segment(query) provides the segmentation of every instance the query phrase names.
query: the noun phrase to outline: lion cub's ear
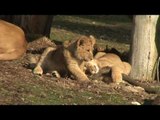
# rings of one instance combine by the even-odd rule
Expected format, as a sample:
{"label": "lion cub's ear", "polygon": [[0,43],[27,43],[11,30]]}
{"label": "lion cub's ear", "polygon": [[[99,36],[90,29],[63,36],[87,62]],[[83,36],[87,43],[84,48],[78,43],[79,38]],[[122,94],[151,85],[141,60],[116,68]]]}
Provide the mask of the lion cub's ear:
{"label": "lion cub's ear", "polygon": [[86,44],[86,40],[88,40],[83,36],[81,37],[77,40],[77,46],[79,47],[80,46],[84,46]]}
{"label": "lion cub's ear", "polygon": [[89,37],[90,37],[93,47],[94,46],[96,42],[96,40],[94,36],[90,35]]}
{"label": "lion cub's ear", "polygon": [[95,38],[91,35],[91,36],[88,37],[84,36],[80,37],[77,41],[77,46],[83,46],[88,42],[89,44],[90,42],[92,46],[94,46],[96,42]]}

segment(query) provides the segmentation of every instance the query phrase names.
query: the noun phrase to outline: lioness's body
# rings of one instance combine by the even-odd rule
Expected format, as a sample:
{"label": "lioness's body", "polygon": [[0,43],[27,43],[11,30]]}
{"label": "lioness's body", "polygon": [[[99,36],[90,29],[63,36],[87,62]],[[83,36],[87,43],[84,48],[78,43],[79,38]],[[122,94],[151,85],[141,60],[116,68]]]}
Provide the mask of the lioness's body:
{"label": "lioness's body", "polygon": [[0,20],[0,60],[12,60],[20,58],[26,51],[27,43],[25,37],[25,35],[22,29],[15,25],[2,20]]}
{"label": "lioness's body", "polygon": [[84,72],[85,71],[81,70],[80,65],[81,65],[83,61],[88,61],[93,59],[93,48],[95,43],[95,39],[92,37],[87,37],[83,36],[74,41],[69,42],[65,42],[63,46],[58,46],[60,47],[54,48],[50,47],[45,50],[40,59],[37,65],[33,71],[36,74],[42,74],[44,71],[44,69],[48,69],[46,70],[50,72],[53,71],[57,71],[61,74],[62,72],[66,72],[69,73],[75,77],[75,79],[83,81],[89,80],[87,76]]}
{"label": "lioness's body", "polygon": [[[129,63],[125,62],[122,61],[118,55],[111,53],[99,52],[95,55],[94,60],[90,61],[86,63],[89,67],[85,69],[87,69],[92,73],[94,72],[91,70],[95,70],[93,71],[97,70],[95,69],[96,67],[94,66],[98,66],[99,70],[100,69],[107,67],[110,68],[112,73],[111,72],[111,76],[113,80],[113,82],[120,83],[118,82],[122,82],[122,73],[127,75],[129,74],[131,69],[131,65]],[[92,68],[91,66],[92,64]]]}

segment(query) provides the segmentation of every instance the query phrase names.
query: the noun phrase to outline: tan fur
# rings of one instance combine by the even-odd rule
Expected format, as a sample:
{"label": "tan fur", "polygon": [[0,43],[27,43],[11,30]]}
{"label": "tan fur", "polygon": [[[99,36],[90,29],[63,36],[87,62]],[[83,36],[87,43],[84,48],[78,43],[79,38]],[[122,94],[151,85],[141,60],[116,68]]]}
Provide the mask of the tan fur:
{"label": "tan fur", "polygon": [[20,58],[26,51],[27,45],[26,38],[25,40],[25,35],[22,29],[19,27],[15,25],[2,20],[0,20],[0,60],[12,60]]}
{"label": "tan fur", "polygon": [[111,75],[113,82],[118,83],[122,82],[122,73],[128,75],[130,73],[131,69],[131,65],[129,63],[121,61],[120,57],[119,56],[115,54],[102,52],[99,52],[95,55],[94,60],[91,61],[86,64],[90,64],[90,66],[85,69],[87,69],[93,73],[92,69],[93,70],[96,70],[93,68],[97,68],[95,66],[97,65],[99,69],[101,69],[107,67],[111,68],[111,73],[112,71]]}
{"label": "tan fur", "polygon": [[87,74],[95,74],[99,72],[99,68],[96,62],[94,61],[96,60],[91,60],[89,61],[83,61],[81,65],[80,66],[81,70],[85,72]]}
{"label": "tan fur", "polygon": [[66,72],[69,73],[74,76],[76,80],[86,81],[89,80],[87,76],[84,72],[80,67],[83,61],[89,61],[93,59],[93,50],[95,42],[96,42],[93,36],[88,37],[84,36],[82,36],[77,39],[78,40],[72,41],[66,41],[63,46],[58,46],[60,47],[54,48],[50,47],[45,50],[36,66],[34,70],[33,69],[34,74],[43,74],[43,73],[45,69],[50,72],[54,71],[58,71],[60,73]]}

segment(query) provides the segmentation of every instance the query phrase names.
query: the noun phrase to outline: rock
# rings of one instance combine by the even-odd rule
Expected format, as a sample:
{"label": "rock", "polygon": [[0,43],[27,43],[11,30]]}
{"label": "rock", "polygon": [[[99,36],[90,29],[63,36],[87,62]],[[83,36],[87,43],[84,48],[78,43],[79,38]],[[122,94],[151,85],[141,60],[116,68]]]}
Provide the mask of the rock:
{"label": "rock", "polygon": [[141,105],[139,102],[135,101],[131,102],[132,105]]}

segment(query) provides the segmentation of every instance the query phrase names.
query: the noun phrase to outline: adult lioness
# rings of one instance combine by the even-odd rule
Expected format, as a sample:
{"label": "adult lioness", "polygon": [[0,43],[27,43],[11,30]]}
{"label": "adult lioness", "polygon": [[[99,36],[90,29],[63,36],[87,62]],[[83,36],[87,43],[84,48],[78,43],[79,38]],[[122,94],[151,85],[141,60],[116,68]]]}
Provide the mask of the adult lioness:
{"label": "adult lioness", "polygon": [[36,66],[33,71],[34,74],[43,74],[44,71],[50,72],[53,71],[58,71],[58,73],[62,74],[65,72],[66,74],[66,72],[74,76],[76,80],[84,81],[88,81],[89,80],[87,76],[84,72],[85,71],[81,70],[80,65],[81,65],[83,61],[88,61],[93,59],[93,49],[96,41],[94,37],[92,36],[88,37],[84,36],[82,36],[77,39],[78,40],[72,41],[67,41],[61,46],[57,46],[57,48],[50,47],[45,50]]}
{"label": "adult lioness", "polygon": [[15,25],[2,20],[0,20],[0,60],[12,60],[20,58],[26,51],[27,43],[25,37],[25,35],[22,29],[19,27]]}
{"label": "adult lioness", "polygon": [[111,53],[99,52],[95,55],[94,60],[87,62],[86,61],[83,65],[82,63],[83,66],[80,66],[86,70],[90,71],[91,75],[92,74],[98,73],[99,70],[107,67],[111,69],[111,75],[113,82],[118,83],[122,82],[122,74],[124,74],[128,75],[130,73],[131,69],[131,65],[129,63],[125,62],[122,61],[118,55]]}

